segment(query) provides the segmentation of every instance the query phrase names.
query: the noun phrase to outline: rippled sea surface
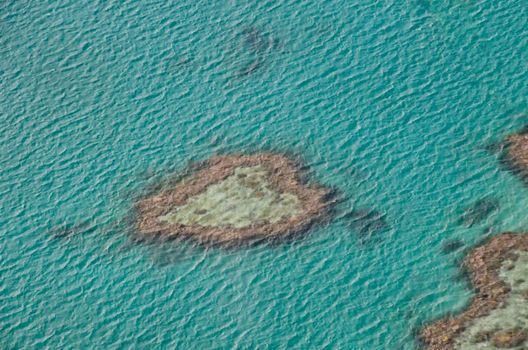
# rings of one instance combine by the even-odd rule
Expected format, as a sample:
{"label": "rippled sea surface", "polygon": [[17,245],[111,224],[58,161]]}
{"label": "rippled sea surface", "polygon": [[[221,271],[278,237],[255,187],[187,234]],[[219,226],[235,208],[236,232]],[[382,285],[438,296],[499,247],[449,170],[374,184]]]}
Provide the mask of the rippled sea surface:
{"label": "rippled sea surface", "polygon": [[[528,230],[528,188],[501,166],[493,145],[528,122],[528,3],[522,0],[290,1],[50,1],[6,0],[0,6],[0,349],[124,348],[271,348],[416,349],[418,329],[426,322],[464,307],[473,293],[458,268],[465,248],[504,230]],[[228,250],[198,247],[189,242],[133,242],[133,202],[186,167],[189,162],[204,159],[216,153],[255,152],[266,150],[295,154],[310,168],[312,179],[341,190],[346,200],[339,205],[337,218],[291,243]],[[340,214],[359,208],[371,208],[384,215],[388,228],[368,235]],[[472,225],[459,224],[465,208],[482,198],[499,203],[499,209]],[[463,241],[464,248],[445,253],[446,242]]]}

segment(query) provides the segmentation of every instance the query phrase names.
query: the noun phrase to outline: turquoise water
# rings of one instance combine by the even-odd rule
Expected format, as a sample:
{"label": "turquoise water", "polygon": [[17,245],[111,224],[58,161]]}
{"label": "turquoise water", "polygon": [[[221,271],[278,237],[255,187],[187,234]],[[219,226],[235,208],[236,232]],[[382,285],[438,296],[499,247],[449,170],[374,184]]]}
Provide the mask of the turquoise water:
{"label": "turquoise water", "polygon": [[[285,2],[106,1],[5,1],[0,6],[0,349],[71,348],[274,348],[415,349],[417,331],[426,321],[462,309],[473,294],[457,268],[464,251],[441,253],[445,240],[460,239],[469,247],[487,236],[506,230],[528,230],[528,191],[516,177],[501,168],[496,155],[484,149],[528,122],[528,2],[521,0],[492,1],[450,0]],[[195,247],[190,243],[133,244],[130,221],[133,202],[150,188],[181,170],[192,160],[205,159],[215,153],[264,151],[271,150],[296,154],[311,168],[313,179],[342,190],[346,198],[339,211],[368,206],[384,213],[391,228],[366,241],[341,218],[311,231],[305,238],[289,244],[233,250]],[[458,224],[463,209],[483,196],[499,199],[501,209],[470,228]]]}

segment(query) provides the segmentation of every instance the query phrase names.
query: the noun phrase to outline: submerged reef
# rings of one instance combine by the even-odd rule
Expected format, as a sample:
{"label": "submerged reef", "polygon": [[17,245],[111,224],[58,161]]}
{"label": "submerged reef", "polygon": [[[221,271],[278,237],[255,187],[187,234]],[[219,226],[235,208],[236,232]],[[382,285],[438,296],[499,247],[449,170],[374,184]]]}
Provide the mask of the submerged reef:
{"label": "submerged reef", "polygon": [[390,229],[390,224],[388,223],[385,215],[377,210],[372,208],[358,208],[345,213],[341,217],[353,231],[357,233],[362,243],[380,239],[380,234]]}
{"label": "submerged reef", "polygon": [[442,243],[442,252],[445,254],[449,254],[454,252],[457,251],[464,246],[464,242],[462,240],[456,239],[449,239],[451,240],[447,240]]}
{"label": "submerged reef", "polygon": [[528,233],[520,234],[504,233],[493,238],[485,244],[474,249],[465,259],[464,265],[467,269],[476,293],[468,308],[460,314],[451,318],[442,319],[427,326],[421,331],[421,337],[428,349],[435,350],[460,349],[528,349]]}
{"label": "submerged reef", "polygon": [[243,41],[243,45],[254,52],[261,53],[278,47],[279,43],[278,39],[274,38],[274,40],[267,35],[260,29],[254,26],[243,28],[242,33]]}
{"label": "submerged reef", "polygon": [[63,224],[55,226],[51,229],[50,233],[52,237],[57,238],[63,238],[70,237],[76,235],[90,232],[96,228],[88,221],[84,221],[76,224]]}
{"label": "submerged reef", "polygon": [[515,134],[511,135],[506,138],[506,151],[503,157],[503,161],[507,164],[507,166],[515,172],[519,174],[527,183],[528,181],[528,126],[519,132]]}
{"label": "submerged reef", "polygon": [[194,173],[183,179],[171,188],[139,201],[136,206],[138,213],[137,227],[140,234],[147,236],[162,236],[172,238],[192,238],[201,243],[235,245],[247,242],[265,240],[286,239],[307,229],[310,225],[327,217],[334,202],[331,190],[320,186],[310,186],[302,182],[297,164],[282,155],[264,153],[255,155],[240,155],[216,156],[203,163]]}
{"label": "submerged reef", "polygon": [[494,212],[500,210],[500,205],[499,200],[491,197],[485,197],[487,198],[482,198],[476,201],[465,209],[464,212],[461,216],[459,222],[465,226],[470,227],[483,221]]}
{"label": "submerged reef", "polygon": [[243,51],[250,56],[250,60],[242,60],[243,64],[237,71],[236,76],[239,77],[243,77],[248,76],[265,66],[268,56],[274,51],[280,49],[282,45],[279,39],[271,37],[271,35],[264,32],[261,28],[254,26],[244,28],[241,32],[241,47]]}

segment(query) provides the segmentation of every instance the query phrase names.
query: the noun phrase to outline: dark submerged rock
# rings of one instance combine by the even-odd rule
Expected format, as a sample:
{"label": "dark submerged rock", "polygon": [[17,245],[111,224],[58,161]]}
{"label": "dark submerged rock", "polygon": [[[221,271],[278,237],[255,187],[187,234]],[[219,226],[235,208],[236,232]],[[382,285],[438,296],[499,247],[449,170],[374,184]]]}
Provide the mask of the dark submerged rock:
{"label": "dark submerged rock", "polygon": [[519,133],[517,134],[524,135],[528,134],[528,124],[524,125],[518,132]]}
{"label": "dark submerged rock", "polygon": [[241,67],[236,72],[236,76],[240,78],[248,76],[260,70],[264,67],[267,60],[267,55],[281,47],[281,41],[266,33],[256,26],[250,26],[243,29],[240,34],[241,36],[241,48],[249,54],[251,58],[243,63]]}
{"label": "dark submerged rock", "polygon": [[462,283],[468,285],[469,288],[469,277],[466,271],[460,270],[455,274],[453,276],[453,281],[457,282],[458,283]]}
{"label": "dark submerged rock", "polygon": [[490,227],[486,227],[482,232],[482,236],[484,237],[487,237],[491,235],[492,235],[496,228],[493,226],[488,226]]}
{"label": "dark submerged rock", "polygon": [[68,224],[64,224],[56,226],[51,229],[51,235],[55,238],[64,238],[69,237],[80,234],[85,233],[91,232],[95,227],[91,225],[91,223],[87,221],[80,222],[82,223],[72,225]]}
{"label": "dark submerged rock", "polygon": [[363,181],[369,177],[368,173],[363,169],[361,168],[356,168],[352,167],[352,168],[347,169],[347,173],[354,178],[354,179]]}
{"label": "dark submerged rock", "polygon": [[259,53],[272,49],[277,47],[279,42],[277,39],[274,39],[263,33],[263,31],[257,27],[253,26],[243,28],[242,33],[243,38],[242,41],[244,47],[254,52]]}
{"label": "dark submerged rock", "polygon": [[263,65],[263,60],[259,58],[256,58],[256,59],[245,64],[242,68],[237,71],[237,75],[238,77],[242,77],[250,75],[260,69]]}
{"label": "dark submerged rock", "polygon": [[485,144],[484,144],[480,147],[485,151],[491,154],[502,154],[505,148],[505,143],[502,141],[498,141],[500,142],[492,142]]}
{"label": "dark submerged rock", "polygon": [[464,246],[464,242],[462,240],[456,239],[450,239],[452,240],[447,240],[443,242],[442,247],[442,251],[444,254],[448,254],[454,252],[458,250],[462,247]]}
{"label": "dark submerged rock", "polygon": [[465,209],[460,219],[460,224],[463,224],[465,226],[470,227],[483,221],[490,215],[494,212],[499,210],[500,204],[498,200],[494,198],[487,197],[478,200],[471,205]]}
{"label": "dark submerged rock", "polygon": [[390,227],[384,214],[374,209],[368,208],[359,208],[346,213],[341,217],[347,221],[347,225],[357,232],[361,240],[361,241],[370,240],[374,238],[379,238],[378,235],[383,232],[389,229]]}

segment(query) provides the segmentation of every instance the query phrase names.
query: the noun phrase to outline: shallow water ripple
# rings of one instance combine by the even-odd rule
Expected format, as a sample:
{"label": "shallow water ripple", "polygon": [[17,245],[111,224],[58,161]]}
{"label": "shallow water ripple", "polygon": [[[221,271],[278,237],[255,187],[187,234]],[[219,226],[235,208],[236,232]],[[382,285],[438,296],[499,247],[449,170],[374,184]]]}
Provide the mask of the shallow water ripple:
{"label": "shallow water ripple", "polygon": [[[527,230],[528,191],[521,181],[501,168],[496,155],[482,149],[527,124],[528,9],[524,1],[441,1],[433,0],[365,2],[335,0],[318,4],[294,2],[222,3],[124,1],[111,3],[83,0],[60,2],[7,1],[0,5],[0,246],[0,347],[11,349],[120,347],[124,348],[275,348],[416,349],[416,331],[426,321],[464,307],[472,293],[457,270],[464,248],[445,255],[443,248],[447,240],[461,240],[467,248],[485,237],[506,230]],[[292,243],[235,250],[197,247],[190,242],[135,242],[132,224],[134,200],[181,174],[189,162],[205,159],[215,153],[264,151],[286,152],[301,159],[315,180],[338,189],[344,196],[336,219]],[[388,229],[380,230],[374,239],[363,240],[358,226],[351,225],[342,214],[364,208],[384,215]],[[500,209],[467,228],[459,223],[465,209],[481,197],[498,202]]]}

